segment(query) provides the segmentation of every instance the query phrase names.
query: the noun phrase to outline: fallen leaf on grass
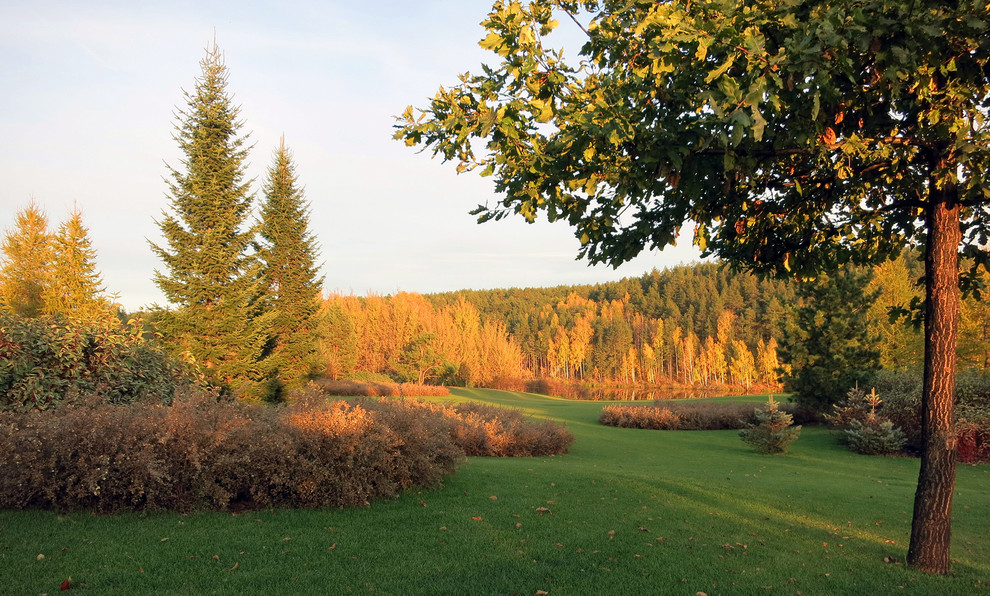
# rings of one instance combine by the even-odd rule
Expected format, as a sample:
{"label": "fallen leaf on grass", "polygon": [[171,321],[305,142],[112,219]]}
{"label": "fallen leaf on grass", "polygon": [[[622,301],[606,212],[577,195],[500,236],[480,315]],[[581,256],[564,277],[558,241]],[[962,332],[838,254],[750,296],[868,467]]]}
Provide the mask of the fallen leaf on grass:
{"label": "fallen leaf on grass", "polygon": [[475,521],[480,521],[484,518],[481,516],[475,516],[471,518]]}
{"label": "fallen leaf on grass", "polygon": [[164,542],[169,540],[169,537],[163,537],[160,541],[160,542]]}
{"label": "fallen leaf on grass", "polygon": [[489,497],[491,500],[498,500],[498,497],[495,495],[493,495]]}
{"label": "fallen leaf on grass", "polygon": [[60,590],[62,591],[66,591],[70,589],[70,582],[71,578],[68,578],[63,581],[60,586]]}
{"label": "fallen leaf on grass", "polygon": [[335,550],[337,546],[336,543],[335,543],[328,547],[328,550]]}
{"label": "fallen leaf on grass", "polygon": [[239,564],[239,562],[235,562],[235,563],[230,569],[230,570],[234,570],[238,568]]}
{"label": "fallen leaf on grass", "polygon": [[40,561],[45,559],[45,555],[43,554],[38,554],[36,558]]}
{"label": "fallen leaf on grass", "polygon": [[552,514],[552,512],[549,508],[543,507],[539,507],[535,509],[538,514]]}

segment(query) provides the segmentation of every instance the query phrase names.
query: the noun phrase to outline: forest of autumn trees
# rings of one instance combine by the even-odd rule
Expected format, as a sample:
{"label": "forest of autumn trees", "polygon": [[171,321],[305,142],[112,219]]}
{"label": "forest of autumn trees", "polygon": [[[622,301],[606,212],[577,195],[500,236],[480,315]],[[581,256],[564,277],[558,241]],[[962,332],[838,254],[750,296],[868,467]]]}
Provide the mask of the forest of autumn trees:
{"label": "forest of autumn trees", "polygon": [[[424,295],[401,293],[390,296],[328,296],[321,311],[320,352],[325,374],[336,379],[371,372],[407,381],[457,384],[490,385],[506,378],[556,378],[591,384],[775,387],[790,367],[782,348],[797,336],[798,284],[736,272],[715,262],[695,263],[604,284],[543,288],[472,290]],[[865,292],[876,296],[864,317],[871,346],[878,351],[883,368],[910,370],[920,368],[923,351],[921,333],[901,320],[891,320],[890,308],[907,305],[919,293],[915,283],[920,265],[909,253],[871,270]],[[975,300],[964,301],[960,357],[971,368],[986,369],[990,310]]]}

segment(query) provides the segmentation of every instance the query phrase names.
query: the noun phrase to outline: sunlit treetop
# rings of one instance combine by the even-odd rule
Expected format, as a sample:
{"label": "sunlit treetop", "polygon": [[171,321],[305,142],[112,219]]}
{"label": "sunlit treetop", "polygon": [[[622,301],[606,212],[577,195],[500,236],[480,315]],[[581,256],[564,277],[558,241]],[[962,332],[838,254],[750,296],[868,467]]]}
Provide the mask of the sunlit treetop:
{"label": "sunlit treetop", "polygon": [[[624,1],[578,2],[535,0],[529,3],[497,2],[483,25],[488,32],[481,45],[497,54],[500,63],[463,76],[458,86],[440,89],[425,110],[406,109],[395,136],[410,145],[424,145],[462,171],[476,168],[493,179],[502,199],[474,211],[483,222],[516,213],[532,222],[541,211],[550,221],[567,220],[580,240],[582,258],[617,265],[646,250],[674,243],[683,224],[694,222],[696,243],[709,254],[721,256],[752,270],[809,274],[835,264],[877,262],[896,255],[903,246],[926,243],[926,209],[936,201],[961,204],[962,253],[986,262],[990,198],[987,111],[990,106],[990,20],[985,2],[883,1]],[[585,42],[576,61],[552,48],[556,28],[580,29]]]}

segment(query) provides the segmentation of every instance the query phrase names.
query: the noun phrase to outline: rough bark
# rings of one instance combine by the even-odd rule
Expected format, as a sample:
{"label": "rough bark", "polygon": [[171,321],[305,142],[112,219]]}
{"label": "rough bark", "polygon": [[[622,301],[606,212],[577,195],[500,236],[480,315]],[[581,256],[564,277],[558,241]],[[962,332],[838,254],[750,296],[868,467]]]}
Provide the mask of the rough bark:
{"label": "rough bark", "polygon": [[949,184],[938,190],[933,183],[930,193],[931,200],[927,216],[926,279],[925,358],[922,410],[922,429],[923,441],[919,479],[915,499],[908,563],[920,571],[932,573],[948,573],[950,566],[951,509],[955,482],[956,438],[954,427],[954,413],[957,333],[960,307],[958,261],[958,248],[961,241],[960,212],[954,185]]}

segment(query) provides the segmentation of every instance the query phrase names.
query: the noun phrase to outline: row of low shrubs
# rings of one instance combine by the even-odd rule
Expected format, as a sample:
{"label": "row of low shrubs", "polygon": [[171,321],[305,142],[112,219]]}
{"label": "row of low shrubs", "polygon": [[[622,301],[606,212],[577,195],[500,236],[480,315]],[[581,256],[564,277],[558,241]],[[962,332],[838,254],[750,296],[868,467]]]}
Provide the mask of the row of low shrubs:
{"label": "row of low shrubs", "polygon": [[[402,402],[415,405],[417,409],[429,411],[451,422],[450,434],[453,441],[468,456],[523,457],[554,455],[567,452],[574,438],[563,426],[548,420],[536,420],[527,417],[520,411],[471,402],[452,404],[439,404],[411,399],[404,399],[411,394],[402,395],[393,392],[384,397],[403,397]],[[306,403],[314,400],[327,399],[347,394],[337,393],[341,385],[336,382],[320,382],[311,384],[306,388],[294,394],[296,400]],[[417,388],[423,391],[422,396],[448,395],[449,391],[444,387],[402,384],[403,390],[410,387]]]}
{"label": "row of low shrubs", "polygon": [[103,398],[92,397],[48,411],[0,412],[0,508],[84,509],[105,512],[152,509],[180,510],[280,507],[339,507],[365,504],[372,499],[393,495],[410,486],[436,486],[464,455],[542,455],[565,452],[574,438],[557,424],[526,421],[520,413],[469,406],[448,407],[407,399],[328,400],[313,392],[284,407],[245,404],[198,391],[184,391],[170,406],[144,401],[125,406],[107,404]]}
{"label": "row of low shrubs", "polygon": [[603,425],[654,430],[708,430],[741,429],[739,433],[741,438],[759,452],[776,455],[786,453],[788,446],[798,438],[802,427],[793,425],[793,405],[776,402],[771,396],[766,407],[754,408],[753,404],[696,401],[660,403],[650,406],[609,405],[603,408],[599,421]]}
{"label": "row of low shrubs", "polygon": [[336,396],[396,397],[421,397],[449,395],[449,391],[445,386],[431,385],[422,385],[410,383],[397,383],[389,381],[375,380],[362,380],[348,379],[334,380],[325,378],[314,382],[325,394]]}
{"label": "row of low shrubs", "polygon": [[[710,430],[743,429],[758,423],[757,416],[752,403],[718,402],[703,400],[682,401],[657,401],[650,405],[609,405],[604,407],[599,418],[600,424],[621,427],[660,430]],[[793,404],[780,404],[780,410],[792,415],[796,412]]]}
{"label": "row of low shrubs", "polygon": [[[846,401],[838,405],[824,418],[835,428],[838,439],[852,450],[862,454],[919,453],[922,445],[921,410],[922,381],[920,375],[903,372],[884,371],[877,375],[871,394],[858,389],[851,391]],[[698,430],[743,429],[757,423],[752,405],[695,400],[670,402],[658,401],[651,405],[609,405],[603,409],[598,422],[603,424],[622,427],[667,430]],[[960,461],[966,463],[990,463],[990,376],[965,372],[957,377],[956,407],[957,452]],[[791,404],[780,404],[781,411],[793,415],[797,422],[805,424],[815,421],[801,416],[802,412]]]}
{"label": "row of low shrubs", "polygon": [[491,388],[499,390],[532,393],[543,395],[576,399],[589,399],[590,391],[586,386],[557,379],[538,378],[532,379],[526,379],[518,377],[501,377],[494,380],[491,384]]}

